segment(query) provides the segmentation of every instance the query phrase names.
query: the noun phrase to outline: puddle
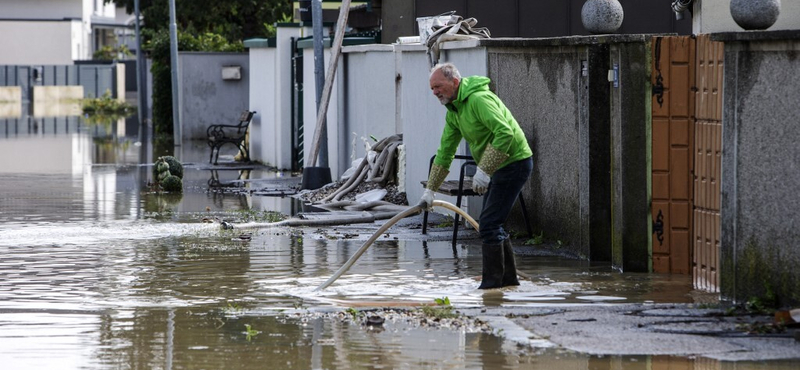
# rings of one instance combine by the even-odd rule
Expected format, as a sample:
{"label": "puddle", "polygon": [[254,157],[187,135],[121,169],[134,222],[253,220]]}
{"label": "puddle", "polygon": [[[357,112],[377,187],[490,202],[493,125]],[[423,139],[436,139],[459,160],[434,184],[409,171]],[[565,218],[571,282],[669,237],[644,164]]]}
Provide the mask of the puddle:
{"label": "puddle", "polygon": [[[479,246],[450,247],[450,241],[430,242],[395,240],[379,241],[341,278],[324,291],[316,291],[361,245],[363,241],[320,238],[307,231],[292,229],[251,230],[247,239],[202,222],[202,217],[233,217],[249,211],[274,211],[294,215],[305,207],[292,198],[208,191],[209,180],[248,186],[239,169],[210,170],[207,164],[207,148],[203,142],[186,145],[181,154],[187,164],[184,195],[172,198],[155,196],[144,189],[151,167],[136,162],[146,145],[130,145],[136,138],[115,137],[113,145],[98,145],[97,132],[64,119],[46,138],[40,132],[0,136],[0,153],[11,153],[40,139],[48,141],[50,157],[40,153],[23,164],[6,165],[19,156],[4,155],[0,167],[0,276],[0,354],[5,368],[88,369],[146,368],[171,369],[197,368],[366,369],[392,368],[403,369],[550,369],[554,368],[629,369],[675,368],[680,369],[791,369],[791,363],[727,363],[699,358],[656,356],[593,356],[548,349],[526,349],[489,333],[426,327],[404,321],[388,322],[378,329],[344,321],[301,318],[288,313],[298,310],[326,311],[377,304],[401,308],[446,297],[457,307],[495,306],[520,307],[647,302],[692,302],[689,276],[615,273],[607,266],[545,257],[519,256],[518,267],[534,278],[515,288],[488,295],[476,289],[481,260]],[[281,175],[254,171],[245,180]],[[5,132],[21,129],[6,122]]]}

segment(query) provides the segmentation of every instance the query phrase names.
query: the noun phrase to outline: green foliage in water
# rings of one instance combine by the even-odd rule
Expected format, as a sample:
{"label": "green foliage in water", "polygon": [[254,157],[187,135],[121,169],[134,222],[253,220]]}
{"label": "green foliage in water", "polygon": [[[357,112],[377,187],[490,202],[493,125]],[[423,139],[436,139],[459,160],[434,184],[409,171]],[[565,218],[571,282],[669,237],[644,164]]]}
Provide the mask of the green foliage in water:
{"label": "green foliage in water", "polygon": [[459,317],[459,314],[455,312],[453,307],[450,303],[449,297],[444,297],[442,298],[436,298],[434,301],[437,306],[424,306],[420,309],[426,316],[431,317],[437,319],[442,319],[455,318]]}
{"label": "green foliage in water", "polygon": [[135,107],[122,100],[113,98],[110,91],[108,89],[100,98],[87,98],[81,100],[82,110],[85,116],[85,121],[90,124],[100,124],[113,122],[130,116],[135,113]]}
{"label": "green foliage in water", "polygon": [[351,307],[344,311],[351,316],[353,320],[356,320],[362,313],[354,308]]}
{"label": "green foliage in water", "polygon": [[247,341],[251,341],[254,337],[261,333],[261,331],[256,330],[252,328],[250,324],[244,324],[246,329],[245,333],[246,335],[246,339]]}

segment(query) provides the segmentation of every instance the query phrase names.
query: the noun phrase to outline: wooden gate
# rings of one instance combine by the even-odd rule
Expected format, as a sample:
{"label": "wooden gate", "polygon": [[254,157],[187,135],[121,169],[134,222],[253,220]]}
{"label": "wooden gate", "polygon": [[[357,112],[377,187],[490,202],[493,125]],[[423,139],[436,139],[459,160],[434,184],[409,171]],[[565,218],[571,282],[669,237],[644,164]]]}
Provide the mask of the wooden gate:
{"label": "wooden gate", "polygon": [[695,37],[685,36],[655,37],[653,41],[652,156],[652,193],[653,241],[652,256],[654,272],[692,274],[695,288],[717,292],[720,222],[720,185],[721,133],[723,62],[723,44],[711,41],[707,34]]}
{"label": "wooden gate", "polygon": [[692,123],[694,112],[694,97],[691,92],[694,80],[695,40],[687,36],[675,36],[673,37],[655,37],[652,44],[653,60],[652,84],[653,88],[652,107],[652,200],[651,209],[653,221],[652,259],[654,272],[688,274],[691,270],[691,236],[693,193],[692,178],[694,137]]}
{"label": "wooden gate", "polygon": [[698,35],[696,41],[697,46],[695,92],[695,141],[696,145],[694,187],[694,225],[693,238],[694,244],[693,265],[694,288],[718,293],[718,275],[720,240],[720,207],[721,191],[720,187],[722,132],[722,94],[724,59],[723,43],[711,41],[708,35]]}

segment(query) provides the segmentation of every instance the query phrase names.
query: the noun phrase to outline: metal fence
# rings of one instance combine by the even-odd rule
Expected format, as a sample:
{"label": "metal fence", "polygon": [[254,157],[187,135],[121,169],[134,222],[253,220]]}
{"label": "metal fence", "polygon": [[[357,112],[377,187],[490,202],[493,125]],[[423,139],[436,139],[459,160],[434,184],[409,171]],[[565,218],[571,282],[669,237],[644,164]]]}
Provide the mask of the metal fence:
{"label": "metal fence", "polygon": [[117,64],[82,64],[80,65],[0,65],[0,86],[20,86],[22,103],[26,104],[31,102],[33,97],[33,86],[84,86],[84,98],[103,96],[106,91],[110,91],[112,97],[117,98],[117,87],[116,72]]}

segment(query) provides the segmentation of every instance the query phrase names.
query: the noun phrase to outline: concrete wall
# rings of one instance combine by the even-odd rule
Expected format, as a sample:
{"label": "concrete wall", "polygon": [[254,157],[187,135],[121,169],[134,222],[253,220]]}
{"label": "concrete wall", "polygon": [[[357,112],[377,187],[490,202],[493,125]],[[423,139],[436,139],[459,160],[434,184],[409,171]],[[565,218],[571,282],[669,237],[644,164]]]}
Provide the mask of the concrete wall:
{"label": "concrete wall", "polygon": [[800,135],[796,121],[800,114],[800,107],[797,103],[796,90],[800,83],[800,74],[787,71],[800,71],[800,59],[796,58],[800,50],[800,31],[779,31],[774,32],[749,32],[714,35],[712,39],[725,42],[725,64],[723,94],[723,125],[722,180],[720,274],[720,293],[736,302],[745,302],[754,297],[768,299],[767,293],[774,294],[780,306],[796,306],[800,301],[800,274],[796,268],[800,263],[800,247],[796,244],[800,234],[800,196],[797,190],[800,183]]}
{"label": "concrete wall", "polygon": [[[561,241],[566,248],[577,255],[596,260],[611,260],[610,227],[610,136],[609,85],[607,78],[609,53],[606,45],[621,37],[607,37],[601,42],[591,36],[554,39],[487,40],[452,43],[445,47],[445,57],[465,66],[466,74],[485,74],[492,79],[492,88],[504,102],[523,128],[533,152],[534,172],[523,190],[532,227],[537,234],[542,232],[549,241]],[[509,230],[520,232],[527,230],[520,207],[515,207],[507,223]],[[479,214],[481,198],[475,197],[470,200],[470,213]],[[485,73],[478,67],[485,65]],[[462,53],[463,58],[452,58]]]}
{"label": "concrete wall", "polygon": [[0,65],[29,64],[72,64],[74,59],[83,55],[84,50],[90,46],[83,43],[80,34],[74,34],[75,28],[80,29],[81,21],[0,21],[0,35],[6,35],[0,38],[0,50],[4,50],[0,55]]}
{"label": "concrete wall", "polygon": [[[742,31],[742,28],[738,26],[733,19],[730,12],[730,0],[704,0],[700,1],[694,1],[693,34],[724,32],[735,32]],[[777,21],[769,30],[783,30],[800,29],[800,1],[794,0],[781,0],[781,11]]]}
{"label": "concrete wall", "polygon": [[[212,124],[237,124],[240,112],[249,109],[249,84],[250,72],[248,55],[244,53],[225,53],[181,52],[179,56],[180,82],[180,101],[181,117],[184,139],[195,140],[206,140],[206,128]],[[241,66],[242,80],[222,80],[222,66]],[[260,150],[252,146],[250,150]]]}
{"label": "concrete wall", "polygon": [[[582,46],[551,47],[547,46],[533,46],[510,48],[489,48],[489,74],[493,81],[493,87],[523,128],[534,155],[534,172],[523,190],[535,230],[543,232],[547,238],[562,240],[566,245],[581,246],[581,193],[579,188],[581,175],[580,131],[582,125],[579,106],[581,100],[580,77],[580,60],[586,59],[586,48]],[[514,228],[520,231],[525,229],[521,217],[511,217]],[[576,249],[588,257],[588,242],[585,250]]]}
{"label": "concrete wall", "polygon": [[651,232],[652,219],[650,214],[651,192],[651,101],[652,91],[650,85],[650,37],[642,35],[631,35],[629,39],[610,45],[610,65],[612,70],[618,69],[618,83],[610,82],[611,114],[611,148],[612,188],[611,193],[612,221],[612,263],[624,271],[647,272],[652,271],[651,252],[652,247]]}

